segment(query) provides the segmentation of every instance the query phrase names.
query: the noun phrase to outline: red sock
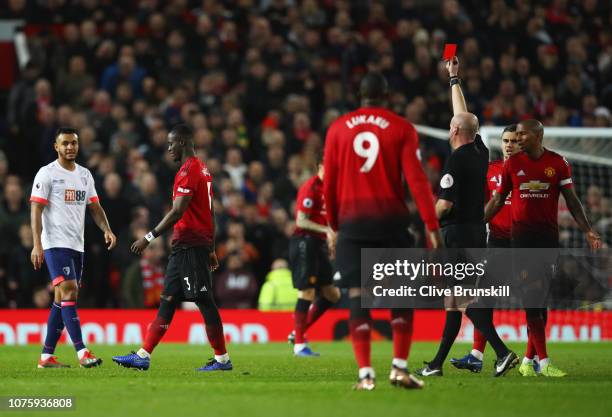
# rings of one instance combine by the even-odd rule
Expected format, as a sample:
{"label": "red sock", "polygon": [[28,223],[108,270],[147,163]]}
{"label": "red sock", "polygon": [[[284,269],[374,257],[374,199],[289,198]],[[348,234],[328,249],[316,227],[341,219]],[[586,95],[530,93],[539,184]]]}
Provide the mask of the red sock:
{"label": "red sock", "polygon": [[484,353],[485,348],[487,342],[485,337],[484,336],[478,329],[474,328],[473,341],[473,345],[472,349]]}
{"label": "red sock", "polygon": [[305,343],[305,337],[304,335],[307,328],[308,314],[309,308],[311,305],[311,301],[299,298],[296,303],[294,314],[294,320],[295,342],[297,344],[301,344]]}
{"label": "red sock", "polygon": [[525,357],[529,359],[533,359],[536,353],[535,346],[534,347],[532,336],[530,332],[528,332],[528,336],[527,347],[525,355]]}
{"label": "red sock", "polygon": [[349,319],[349,326],[353,348],[356,360],[359,368],[370,367],[371,365],[370,351],[371,345],[371,320],[360,318],[358,319]]}
{"label": "red sock", "polygon": [[209,342],[213,349],[215,355],[222,355],[227,353],[225,345],[225,338],[223,330],[223,325],[221,323],[214,325],[210,325],[206,324],[205,327],[207,335]]}
{"label": "red sock", "polygon": [[[527,318],[527,322],[529,338],[532,342],[535,352],[539,356],[540,360],[548,358],[547,357],[545,325],[543,319],[540,317],[535,318]],[[527,353],[529,353],[529,343],[528,345]],[[526,355],[528,358],[530,357]]]}
{"label": "red sock", "polygon": [[151,324],[150,324],[145,337],[145,342],[143,346],[144,350],[151,354],[155,348],[159,343],[168,329],[170,324],[160,317],[156,317]]}
{"label": "red sock", "polygon": [[393,344],[393,358],[402,359],[406,360],[408,357],[411,345],[413,329],[413,309],[391,309],[391,321]]}
{"label": "red sock", "polygon": [[323,297],[319,297],[311,305],[308,311],[307,320],[305,330],[309,328],[334,304]]}

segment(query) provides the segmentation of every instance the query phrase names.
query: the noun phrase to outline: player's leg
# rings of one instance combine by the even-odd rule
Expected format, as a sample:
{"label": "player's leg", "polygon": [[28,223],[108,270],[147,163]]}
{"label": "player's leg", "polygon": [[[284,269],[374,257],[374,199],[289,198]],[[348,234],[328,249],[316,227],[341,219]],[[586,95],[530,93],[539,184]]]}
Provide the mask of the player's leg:
{"label": "player's leg", "polygon": [[430,361],[426,362],[426,366],[418,370],[417,373],[422,376],[443,376],[442,365],[446,359],[455,340],[461,328],[462,315],[461,311],[454,309],[446,309],[446,318],[444,327],[438,350],[434,358]]}
{"label": "player's leg", "polygon": [[361,287],[354,287],[349,289],[349,307],[350,305],[349,328],[354,353],[358,366],[359,382],[353,387],[357,390],[372,390],[375,386],[375,372],[371,364],[371,334],[372,322],[369,309],[361,308]]}
{"label": "player's leg", "polygon": [[198,371],[225,371],[232,370],[233,366],[226,348],[222,321],[218,309],[210,291],[206,291],[202,295],[196,302],[204,320],[207,336],[210,344],[214,351],[214,358],[205,365],[199,368]]}
{"label": "player's leg", "polygon": [[293,330],[294,344],[293,349],[294,355],[302,357],[315,356],[319,355],[311,351],[307,344],[305,334],[307,327],[309,310],[315,297],[315,288],[304,288],[299,290],[294,313],[294,332]]}
{"label": "player's leg", "polygon": [[409,373],[407,363],[412,340],[414,311],[408,308],[396,308],[390,310],[393,345],[393,354],[392,365],[389,379],[392,385],[409,389],[419,389],[423,387],[424,383]]}
{"label": "player's leg", "polygon": [[330,261],[326,243],[323,241],[317,241],[315,251],[315,264],[317,268],[316,272],[318,291],[318,296],[311,305],[308,311],[306,330],[312,326],[330,307],[339,301],[341,295],[339,289],[333,283],[333,268]]}
{"label": "player's leg", "polygon": [[341,294],[339,288],[331,284],[324,285],[319,288],[319,295],[311,305],[308,311],[306,330],[307,330],[330,308],[339,301]]}
{"label": "player's leg", "polygon": [[145,337],[145,341],[142,347],[136,352],[120,356],[115,356],[111,359],[116,363],[121,366],[143,370],[149,369],[150,365],[151,355],[167,331],[173,319],[176,309],[182,298],[182,287],[180,281],[181,277],[179,272],[178,265],[183,259],[177,259],[177,253],[173,253],[170,257],[166,271],[164,282],[164,287],[160,300],[160,305],[155,318],[148,327]]}
{"label": "player's leg", "polygon": [[54,299],[50,311],[47,324],[47,331],[41,355],[38,364],[38,368],[57,368],[70,367],[57,361],[57,357],[54,356],[55,348],[64,328],[64,324],[61,313],[61,293],[59,287],[54,287]]}
{"label": "player's leg", "polygon": [[289,342],[294,344],[293,351],[296,356],[315,356],[306,344],[305,333],[307,326],[309,309],[315,297],[315,287],[317,276],[312,239],[301,236],[293,236],[290,241],[289,250],[289,261],[291,266],[293,287],[298,290],[298,297],[294,311],[294,329],[288,337]]}

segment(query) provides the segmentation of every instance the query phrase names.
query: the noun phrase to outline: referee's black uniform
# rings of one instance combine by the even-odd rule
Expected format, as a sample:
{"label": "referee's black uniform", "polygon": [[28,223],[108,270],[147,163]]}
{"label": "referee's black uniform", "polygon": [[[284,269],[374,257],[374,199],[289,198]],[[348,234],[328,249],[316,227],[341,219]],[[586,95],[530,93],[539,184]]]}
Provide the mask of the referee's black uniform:
{"label": "referee's black uniform", "polygon": [[[453,203],[451,211],[440,220],[442,235],[446,248],[486,248],[486,229],[484,221],[484,211],[489,152],[478,133],[472,142],[463,145],[454,150],[446,162],[440,182],[439,198]],[[476,308],[472,306],[467,308],[466,313],[473,322],[475,327],[480,330],[496,352],[498,359],[495,375],[501,375],[507,361],[513,360],[517,356],[508,350],[497,334],[492,319],[492,308]],[[462,312],[455,310],[447,310],[445,325],[438,351],[432,361],[426,362],[427,366],[416,372],[423,376],[442,375],[442,366],[461,328]],[[461,258],[454,261],[462,262]]]}
{"label": "referee's black uniform", "polygon": [[484,222],[484,208],[489,155],[488,149],[484,144],[479,134],[475,136],[475,141],[461,146],[452,152],[446,162],[440,184],[439,198],[453,203],[450,213],[440,220],[443,239],[447,248],[486,248],[486,228]]}

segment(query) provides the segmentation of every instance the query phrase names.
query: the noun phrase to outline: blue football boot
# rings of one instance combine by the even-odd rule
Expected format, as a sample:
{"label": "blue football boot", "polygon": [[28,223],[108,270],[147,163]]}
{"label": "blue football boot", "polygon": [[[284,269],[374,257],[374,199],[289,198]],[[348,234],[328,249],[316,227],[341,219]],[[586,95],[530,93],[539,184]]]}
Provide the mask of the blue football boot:
{"label": "blue football boot", "polygon": [[150,358],[141,358],[137,353],[133,351],[129,354],[124,356],[116,356],[112,357],[112,360],[119,365],[128,368],[143,370],[148,370],[150,366]]}
{"label": "blue football boot", "polygon": [[477,373],[481,372],[483,365],[483,361],[478,359],[470,353],[461,358],[451,358],[450,363],[458,369],[466,369],[472,372]]}

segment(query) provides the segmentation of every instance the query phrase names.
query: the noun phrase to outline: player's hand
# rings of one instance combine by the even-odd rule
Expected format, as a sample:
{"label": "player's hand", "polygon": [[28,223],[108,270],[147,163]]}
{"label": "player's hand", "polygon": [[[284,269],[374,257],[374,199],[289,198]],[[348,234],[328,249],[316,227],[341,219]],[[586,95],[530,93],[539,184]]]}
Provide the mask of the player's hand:
{"label": "player's hand", "polygon": [[109,250],[113,249],[116,245],[117,243],[117,239],[113,232],[109,230],[104,232],[104,238],[107,245],[107,249]]}
{"label": "player's hand", "polygon": [[459,63],[458,59],[455,55],[454,57],[447,61],[446,62],[446,68],[449,73],[449,77],[453,77],[458,76]]}
{"label": "player's hand", "polygon": [[43,251],[42,247],[38,246],[35,245],[31,253],[31,261],[35,270],[39,270],[44,262],[44,258]]}
{"label": "player's hand", "polygon": [[133,243],[130,248],[132,252],[138,255],[142,254],[145,248],[146,249],[149,244],[149,242],[143,237]]}
{"label": "player's hand", "polygon": [[336,253],[337,233],[330,228],[328,228],[326,233],[327,237],[327,243],[328,247],[329,257],[331,260],[335,259]]}
{"label": "player's hand", "polygon": [[219,262],[216,253],[214,251],[209,254],[209,259],[210,271],[212,272],[216,271],[219,267]]}
{"label": "player's hand", "polygon": [[601,249],[603,245],[602,242],[601,238],[598,233],[597,233],[593,231],[590,231],[586,233],[586,238],[591,249]]}
{"label": "player's hand", "polygon": [[433,249],[441,248],[445,247],[444,246],[441,234],[439,230],[435,230],[437,231],[431,231],[429,232],[429,236],[431,243]]}

